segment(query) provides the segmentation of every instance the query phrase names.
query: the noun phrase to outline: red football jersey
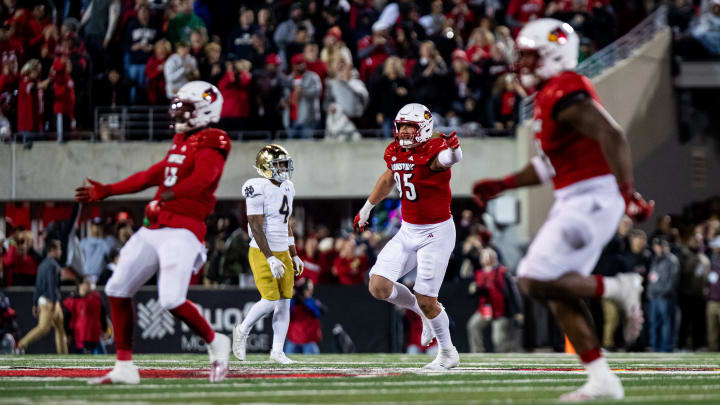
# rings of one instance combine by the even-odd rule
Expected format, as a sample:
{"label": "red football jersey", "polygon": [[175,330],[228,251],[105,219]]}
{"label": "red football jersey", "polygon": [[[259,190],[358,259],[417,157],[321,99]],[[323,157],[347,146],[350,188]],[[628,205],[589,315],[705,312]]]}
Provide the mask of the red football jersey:
{"label": "red football jersey", "polygon": [[[175,135],[170,149],[165,158],[145,171],[137,173],[120,182],[110,185],[111,195],[134,193],[153,186],[159,186],[154,198],[159,200],[162,192],[172,190],[175,196],[173,200],[165,201],[161,206],[158,220],[150,226],[154,229],[164,227],[188,229],[196,235],[200,241],[204,241],[206,230],[205,219],[212,211],[216,202],[214,193],[219,183],[225,163],[225,157],[218,150],[207,148],[197,149],[189,144],[185,134],[180,133]],[[209,128],[198,132],[207,136],[218,136],[225,133],[219,129]]]}
{"label": "red football jersey", "polygon": [[443,138],[432,138],[425,143],[414,148],[402,148],[395,140],[386,148],[384,156],[387,166],[392,172],[402,199],[401,211],[403,220],[413,224],[434,224],[444,222],[450,218],[451,188],[450,190],[451,168],[438,172],[429,170],[429,164],[438,153],[448,147]]}
{"label": "red football jersey", "polygon": [[598,142],[574,130],[560,127],[553,116],[553,109],[558,101],[568,94],[580,91],[586,92],[594,101],[601,103],[591,82],[585,77],[570,71],[566,71],[550,79],[536,95],[534,105],[534,119],[533,126],[538,152],[547,156],[554,169],[555,173],[553,180],[555,189],[559,189],[583,180],[612,173]]}

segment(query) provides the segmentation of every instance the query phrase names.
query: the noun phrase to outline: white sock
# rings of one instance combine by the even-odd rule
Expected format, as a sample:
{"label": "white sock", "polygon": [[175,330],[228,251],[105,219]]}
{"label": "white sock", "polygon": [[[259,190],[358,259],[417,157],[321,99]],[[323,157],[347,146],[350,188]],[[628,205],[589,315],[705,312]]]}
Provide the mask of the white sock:
{"label": "white sock", "polygon": [[422,317],[424,316],[421,310],[418,305],[417,300],[414,294],[404,285],[398,282],[394,282],[393,290],[391,294],[385,301],[411,310],[417,314]]}
{"label": "white sock", "polygon": [[276,305],[276,301],[271,301],[264,299],[262,299],[255,304],[254,304],[242,322],[240,326],[241,331],[245,333],[249,333],[255,323],[262,317],[273,310]]}
{"label": "white sock", "polygon": [[436,337],[440,349],[449,349],[453,347],[450,334],[449,327],[449,319],[444,309],[442,309],[440,313],[434,318],[429,320]]}
{"label": "white sock", "polygon": [[594,380],[598,379],[603,380],[607,378],[607,376],[612,374],[608,364],[606,358],[601,356],[591,362],[583,365],[587,372],[590,380]]}
{"label": "white sock", "polygon": [[116,360],[115,367],[129,367],[133,366],[133,361],[131,360],[124,361],[118,360]]}
{"label": "white sock", "polygon": [[272,352],[284,352],[284,346],[290,320],[290,299],[281,299],[276,302],[272,323],[273,331],[273,337]]}
{"label": "white sock", "polygon": [[614,299],[619,298],[620,290],[621,287],[619,278],[615,277],[603,277],[604,287],[603,298],[607,298]]}

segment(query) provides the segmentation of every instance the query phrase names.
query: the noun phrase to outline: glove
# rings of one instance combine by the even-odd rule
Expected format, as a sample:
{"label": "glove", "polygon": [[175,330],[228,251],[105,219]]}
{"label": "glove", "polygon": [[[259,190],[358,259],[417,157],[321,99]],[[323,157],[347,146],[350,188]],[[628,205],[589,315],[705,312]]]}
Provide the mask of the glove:
{"label": "glove", "polygon": [[209,134],[201,132],[190,136],[187,141],[190,146],[198,149],[205,148],[218,149],[226,151],[229,151],[231,142],[227,134],[213,131],[213,132]]}
{"label": "glove", "polygon": [[459,139],[456,134],[456,130],[447,135],[442,134],[445,141],[445,143],[452,149],[456,149],[460,146]]}
{"label": "glove", "polygon": [[493,179],[495,180],[487,179],[476,182],[473,187],[472,192],[475,203],[484,210],[488,201],[494,198],[507,189],[511,189],[516,187],[514,176],[511,175],[503,179]]}
{"label": "glove", "polygon": [[304,265],[303,261],[299,258],[300,257],[296,255],[292,257],[294,265],[294,272],[296,277],[298,277],[303,273],[304,269]]}
{"label": "glove", "polygon": [[363,232],[365,229],[365,227],[368,223],[368,219],[371,211],[375,204],[371,204],[368,200],[365,204],[361,209],[355,217],[353,223],[353,229],[355,233]]}
{"label": "glove", "polygon": [[286,270],[285,265],[278,258],[274,256],[267,257],[267,261],[270,267],[271,272],[274,278],[278,279],[283,278]]}
{"label": "glove", "polygon": [[145,216],[151,224],[155,223],[158,220],[162,204],[162,201],[158,200],[153,200],[145,206]]}
{"label": "glove", "polygon": [[619,185],[620,191],[625,201],[626,205],[625,214],[637,223],[645,221],[654,211],[654,201],[652,200],[648,202],[641,196],[641,194],[634,190],[634,186],[632,182],[626,182]]}
{"label": "glove", "polygon": [[110,186],[102,184],[91,179],[87,177],[87,182],[91,184],[88,186],[84,185],[75,189],[75,197],[76,201],[83,203],[89,203],[101,200],[109,196],[110,196]]}
{"label": "glove", "polygon": [[364,232],[365,228],[365,227],[368,223],[368,215],[363,216],[361,212],[359,212],[355,217],[353,223],[353,229],[355,234],[362,232]]}

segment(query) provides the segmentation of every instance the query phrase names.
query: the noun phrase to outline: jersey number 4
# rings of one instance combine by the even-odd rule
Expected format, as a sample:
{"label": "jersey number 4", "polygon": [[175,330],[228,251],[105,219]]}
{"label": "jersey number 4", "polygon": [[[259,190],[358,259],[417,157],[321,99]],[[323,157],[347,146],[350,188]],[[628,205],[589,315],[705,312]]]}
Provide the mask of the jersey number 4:
{"label": "jersey number 4", "polygon": [[284,215],[284,219],[283,223],[287,223],[287,220],[290,213],[290,207],[288,201],[288,199],[286,195],[285,196],[284,194],[282,203],[279,212],[282,215]]}
{"label": "jersey number 4", "polygon": [[415,187],[410,181],[413,177],[413,173],[405,173],[401,174],[395,171],[394,177],[398,190],[402,197],[403,191],[406,199],[413,202],[417,199],[417,195]]}

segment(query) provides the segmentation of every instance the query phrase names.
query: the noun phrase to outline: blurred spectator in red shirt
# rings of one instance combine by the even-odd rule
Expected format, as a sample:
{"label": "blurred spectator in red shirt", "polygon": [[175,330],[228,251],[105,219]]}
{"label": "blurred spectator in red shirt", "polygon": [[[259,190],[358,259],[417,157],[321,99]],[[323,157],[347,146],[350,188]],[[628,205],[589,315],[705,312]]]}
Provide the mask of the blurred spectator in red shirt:
{"label": "blurred spectator in red shirt", "polygon": [[514,74],[509,73],[502,76],[498,79],[494,98],[495,110],[495,129],[512,129],[518,123],[519,115],[519,109],[520,101],[526,94],[519,82]]}
{"label": "blurred spectator in red shirt", "polygon": [[320,320],[325,312],[324,305],[312,297],[314,290],[314,283],[309,279],[302,278],[296,281],[294,294],[291,304],[290,322],[284,349],[285,353],[290,354],[319,354],[318,342],[322,341],[322,326]]}
{"label": "blurred spectator in red shirt", "polygon": [[101,337],[106,329],[107,325],[107,316],[101,300],[100,294],[96,291],[92,291],[90,283],[87,277],[84,277],[81,283],[78,284],[77,294],[69,297],[63,301],[63,305],[69,314],[69,329],[68,334],[73,337],[73,342],[71,346],[71,353],[91,353],[98,347]]}
{"label": "blurred spectator in red shirt", "polygon": [[303,53],[305,59],[307,70],[315,72],[320,78],[323,84],[328,74],[327,67],[326,63],[319,59],[319,49],[317,44],[313,43],[309,43],[305,45]]}
{"label": "blurred spectator in red shirt", "polygon": [[421,339],[423,326],[422,321],[419,315],[412,311],[406,309],[404,320],[406,325],[407,336],[405,349],[407,354],[416,354],[425,353],[433,355],[437,352],[437,342],[434,338],[429,346],[422,346]]}
{"label": "blurred spectator in red shirt", "polygon": [[515,37],[522,27],[528,22],[544,16],[545,14],[545,4],[544,0],[511,0],[508,6],[506,17],[507,24],[512,30]]}
{"label": "blurred spectator in red shirt", "polygon": [[488,324],[492,326],[491,340],[494,352],[504,352],[508,350],[509,320],[511,316],[522,316],[519,312],[521,308],[519,298],[512,280],[507,273],[506,268],[498,263],[497,253],[492,248],[484,248],[481,252],[481,268],[475,271],[475,283],[471,284],[470,291],[478,296],[478,308],[467,324],[468,336],[471,348],[471,352],[475,353],[485,351],[483,340],[483,330]]}
{"label": "blurred spectator in red shirt", "polygon": [[3,275],[6,286],[20,285],[23,286],[34,285],[37,272],[38,264],[41,259],[40,255],[34,250],[34,238],[32,232],[28,231],[17,231],[9,240],[9,246],[3,258]]}
{"label": "blurred spectator in red shirt", "polygon": [[42,68],[40,61],[36,59],[32,59],[23,66],[21,73],[21,78],[18,90],[18,120],[17,124],[18,132],[40,132],[42,129],[42,116],[40,100],[40,93],[48,87],[49,83],[49,79],[40,82],[40,76]]}
{"label": "blurred spectator in red shirt", "polygon": [[387,58],[395,53],[394,45],[393,41],[388,32],[389,27],[380,22],[376,22],[372,28],[372,34],[365,37],[358,41],[358,57],[360,61],[360,66],[359,71],[361,80],[366,81],[370,78],[377,68],[383,64]]}
{"label": "blurred spectator in red shirt", "polygon": [[49,17],[48,19],[46,5],[39,3],[32,8],[32,17],[27,21],[30,37],[28,42],[35,52],[39,51],[37,48],[43,41],[43,33],[46,27],[52,24],[52,22]]}
{"label": "blurred spectator in red shirt", "polygon": [[252,64],[248,61],[243,59],[232,62],[230,61],[226,62],[226,71],[225,76],[218,82],[218,88],[223,95],[224,101],[222,108],[219,126],[228,131],[235,131],[245,129],[250,112],[250,93],[252,76],[251,74]]}
{"label": "blurred spectator in red shirt", "polygon": [[163,39],[156,42],[154,48],[154,53],[147,62],[145,69],[145,73],[148,79],[147,88],[147,96],[148,100],[151,105],[162,105],[168,102],[166,95],[166,87],[164,73],[164,65],[172,50],[169,41]]}
{"label": "blurred spectator in red shirt", "polygon": [[333,263],[332,273],[337,276],[340,284],[347,285],[363,285],[365,282],[365,274],[368,269],[368,261],[366,255],[366,245],[361,245],[357,246],[353,238],[343,239],[338,256]]}
{"label": "blurred spectator in red shirt", "polygon": [[319,280],[322,267],[319,258],[318,245],[319,243],[316,237],[310,235],[305,241],[303,249],[299,253],[299,255],[305,265],[302,277],[311,280],[313,284],[317,284]]}
{"label": "blurred spectator in red shirt", "polygon": [[65,129],[74,129],[75,88],[73,80],[71,76],[72,66],[69,58],[67,54],[62,54],[53,60],[52,70],[54,97],[54,106],[53,110],[55,115],[62,115],[63,119],[63,125]]}

